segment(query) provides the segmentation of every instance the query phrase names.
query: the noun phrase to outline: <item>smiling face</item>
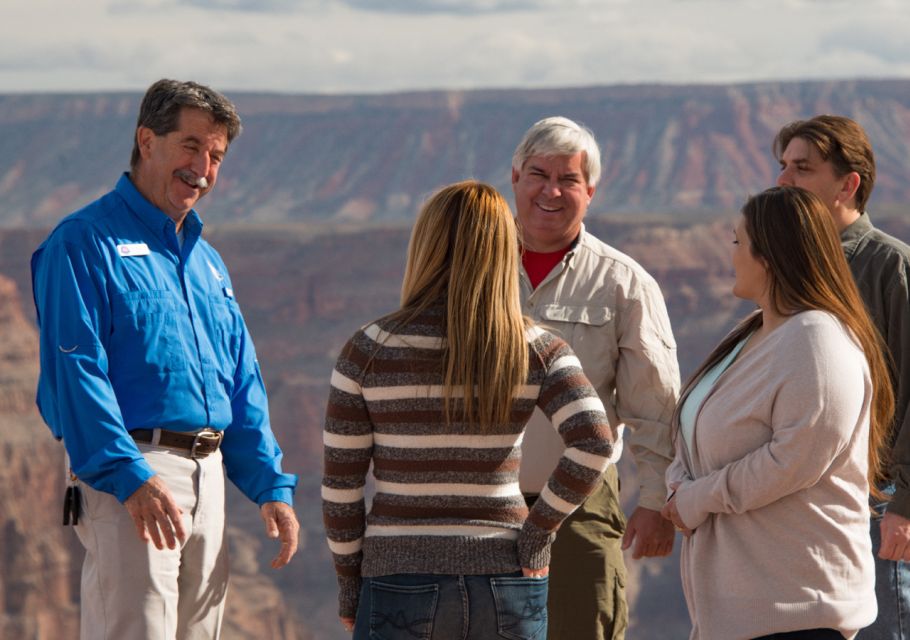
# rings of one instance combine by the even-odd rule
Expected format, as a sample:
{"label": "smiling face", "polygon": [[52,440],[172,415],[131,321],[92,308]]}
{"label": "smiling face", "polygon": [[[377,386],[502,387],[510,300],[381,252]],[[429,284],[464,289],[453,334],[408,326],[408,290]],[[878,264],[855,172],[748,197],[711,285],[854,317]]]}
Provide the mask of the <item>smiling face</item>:
{"label": "smiling face", "polygon": [[[139,127],[136,135],[141,158],[138,166],[131,177],[137,189],[153,204],[179,224],[198,201],[214,187],[220,166],[228,147],[226,126],[216,123],[207,112],[192,108],[185,108],[180,112],[177,130],[160,136],[147,127]],[[198,178],[205,178],[207,185],[204,189],[198,185]]]}
{"label": "smiling face", "polygon": [[549,156],[530,156],[519,171],[513,168],[512,181],[519,224],[523,243],[529,250],[539,252],[553,252],[565,248],[578,236],[584,216],[595,190],[595,186],[589,186],[583,170],[584,153],[580,152],[573,155]]}
{"label": "smiling face", "polygon": [[751,240],[747,232],[744,215],[740,217],[734,231],[732,262],[735,274],[735,282],[733,288],[734,296],[755,302],[764,309],[769,295],[770,283],[770,277],[768,267],[763,259],[753,254]]}

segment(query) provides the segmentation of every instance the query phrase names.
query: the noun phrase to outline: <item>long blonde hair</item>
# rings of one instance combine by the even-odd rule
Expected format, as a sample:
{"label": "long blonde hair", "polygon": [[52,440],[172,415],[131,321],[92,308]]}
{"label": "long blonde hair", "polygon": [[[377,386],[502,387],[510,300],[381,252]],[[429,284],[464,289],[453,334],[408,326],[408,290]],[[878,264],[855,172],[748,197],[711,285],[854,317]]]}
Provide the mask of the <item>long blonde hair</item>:
{"label": "long blonde hair", "polygon": [[[892,384],[887,357],[881,336],[869,316],[849,269],[830,213],[819,198],[806,190],[794,187],[774,187],[748,199],[742,210],[753,255],[767,263],[770,276],[770,302],[777,314],[790,315],[807,310],[823,310],[837,317],[853,334],[863,351],[869,367],[873,390],[871,406],[868,463],[868,479],[872,495],[882,499],[878,484],[884,476],[887,461],[885,447],[894,407]],[[678,426],[679,415],[683,402],[701,377],[724,358],[739,342],[763,324],[761,313],[755,313],[740,323],[714,350],[685,385],[673,419],[674,426]]]}
{"label": "long blonde hair", "polygon": [[429,199],[421,210],[411,236],[401,295],[401,308],[391,318],[405,323],[443,299],[446,305],[443,352],[445,413],[447,422],[451,422],[454,395],[462,395],[463,401],[460,418],[469,423],[479,424],[484,430],[509,422],[514,397],[527,378],[528,348],[520,302],[518,272],[518,243],[514,220],[506,201],[492,186],[475,181],[464,181],[443,188]]}

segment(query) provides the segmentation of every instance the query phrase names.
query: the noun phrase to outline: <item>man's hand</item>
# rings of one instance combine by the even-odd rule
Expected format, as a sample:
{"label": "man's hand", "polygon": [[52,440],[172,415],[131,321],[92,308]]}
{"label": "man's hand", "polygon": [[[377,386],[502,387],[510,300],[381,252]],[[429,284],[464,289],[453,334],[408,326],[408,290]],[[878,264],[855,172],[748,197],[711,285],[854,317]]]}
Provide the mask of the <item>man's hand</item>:
{"label": "man's hand", "polygon": [[271,563],[271,567],[277,569],[286,565],[297,551],[298,542],[299,525],[293,508],[284,502],[265,502],[260,509],[260,514],[266,526],[266,533],[269,538],[279,538],[281,542],[281,549]]}
{"label": "man's hand", "polygon": [[341,617],[340,616],[340,620],[345,630],[349,632],[353,632],[355,624],[355,618]]}
{"label": "man's hand", "polygon": [[135,524],[139,538],[147,544],[150,540],[158,550],[163,549],[162,536],[169,549],[174,549],[178,540],[182,543],[187,539],[181,518],[183,512],[177,505],[165,482],[157,475],[150,478],[125,500],[124,504]]}
{"label": "man's hand", "polygon": [[637,507],[629,519],[622,541],[622,549],[627,550],[634,542],[633,559],[639,559],[643,557],[657,557],[669,555],[672,551],[675,535],[672,523],[664,519],[660,512],[642,507]]}
{"label": "man's hand", "polygon": [[881,544],[878,556],[886,560],[910,562],[910,520],[897,514],[886,511],[880,523]]}

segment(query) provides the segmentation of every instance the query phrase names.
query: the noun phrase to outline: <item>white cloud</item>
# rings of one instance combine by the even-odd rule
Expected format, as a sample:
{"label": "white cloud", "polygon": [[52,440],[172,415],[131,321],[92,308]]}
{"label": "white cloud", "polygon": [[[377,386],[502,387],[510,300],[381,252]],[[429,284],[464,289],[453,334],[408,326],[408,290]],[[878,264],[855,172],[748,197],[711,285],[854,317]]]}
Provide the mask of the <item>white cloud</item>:
{"label": "white cloud", "polygon": [[729,82],[775,79],[838,78],[865,76],[910,76],[910,4],[895,0],[867,0],[861,7],[845,0],[528,0],[336,0],[81,0],[77,3],[52,0],[19,0],[0,6],[0,91],[142,89],[159,77],[193,78],[225,90],[260,90],[294,92],[377,92],[432,88],[545,87],[654,82]]}

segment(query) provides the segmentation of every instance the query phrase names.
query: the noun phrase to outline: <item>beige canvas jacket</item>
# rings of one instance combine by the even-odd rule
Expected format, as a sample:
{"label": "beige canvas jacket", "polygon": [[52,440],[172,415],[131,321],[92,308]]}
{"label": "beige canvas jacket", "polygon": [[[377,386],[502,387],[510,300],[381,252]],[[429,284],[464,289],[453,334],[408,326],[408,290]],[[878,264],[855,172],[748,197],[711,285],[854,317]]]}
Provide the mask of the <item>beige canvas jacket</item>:
{"label": "beige canvas jacket", "polygon": [[[622,453],[624,426],[629,428],[627,439],[639,471],[640,490],[639,505],[659,511],[666,499],[664,474],[673,456],[669,423],[679,393],[679,372],[675,344],[664,300],[656,281],[634,260],[590,235],[582,228],[579,238],[563,259],[533,291],[523,267],[520,275],[523,312],[570,344],[580,360],[584,371],[603,402],[614,433],[614,463]],[[539,493],[562,453],[563,443],[543,415],[538,412],[532,419],[525,434],[520,481],[525,493]]]}

